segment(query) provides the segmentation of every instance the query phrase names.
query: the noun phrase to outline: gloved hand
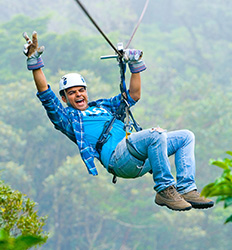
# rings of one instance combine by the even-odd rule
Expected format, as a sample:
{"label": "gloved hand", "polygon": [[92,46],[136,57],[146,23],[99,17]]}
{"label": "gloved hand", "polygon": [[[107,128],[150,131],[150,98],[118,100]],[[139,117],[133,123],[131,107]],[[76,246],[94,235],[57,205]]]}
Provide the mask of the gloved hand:
{"label": "gloved hand", "polygon": [[27,42],[28,43],[24,45],[24,51],[23,49],[24,54],[28,57],[27,62],[27,66],[28,70],[33,70],[41,68],[44,66],[43,59],[42,61],[41,55],[45,49],[44,46],[38,47],[37,33],[35,30],[32,35],[32,42],[25,31],[23,34],[23,36],[26,40]]}
{"label": "gloved hand", "polygon": [[125,50],[124,51],[124,59],[127,63],[128,61],[129,70],[130,68],[131,73],[138,73],[143,71],[146,70],[146,66],[144,62],[141,60],[143,53],[141,50],[131,49],[127,49]]}

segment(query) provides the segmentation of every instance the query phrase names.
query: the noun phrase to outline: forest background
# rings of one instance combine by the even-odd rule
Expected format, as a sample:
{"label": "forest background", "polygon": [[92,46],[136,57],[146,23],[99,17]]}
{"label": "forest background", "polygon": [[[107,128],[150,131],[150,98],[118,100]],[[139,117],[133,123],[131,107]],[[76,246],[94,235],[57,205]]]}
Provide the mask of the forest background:
{"label": "forest background", "polygon": [[[21,191],[37,202],[39,212],[42,216],[48,215],[46,230],[50,232],[50,239],[40,248],[45,250],[110,249],[139,249],[224,250],[231,250],[231,224],[223,225],[224,220],[232,213],[230,208],[224,210],[220,203],[210,210],[192,210],[188,212],[175,212],[155,205],[152,176],[148,174],[142,178],[131,180],[119,179],[116,185],[111,184],[111,177],[98,162],[99,177],[89,175],[81,160],[76,145],[59,132],[54,129],[37,97],[31,73],[26,68],[26,59],[22,52],[24,41],[22,34],[25,30],[30,35],[35,29],[38,33],[39,44],[46,46],[43,58],[45,65],[44,72],[53,90],[58,94],[58,83],[61,76],[68,72],[80,72],[87,80],[90,100],[113,96],[119,92],[119,70],[116,60],[99,60],[100,56],[112,54],[112,50],[81,11],[74,1],[46,0],[30,1],[0,0],[1,13],[0,18],[0,115],[0,158],[1,178],[13,188]],[[147,128],[158,125],[170,131],[184,128],[193,131],[196,137],[196,180],[199,191],[221,173],[216,167],[209,165],[210,158],[224,158],[226,150],[231,150],[232,120],[232,68],[232,2],[225,0],[174,0],[152,0],[130,47],[143,50],[147,69],[142,75],[142,98],[133,110],[135,117],[143,128]],[[139,17],[145,1],[127,0],[109,1],[97,0],[85,0],[84,4],[95,20],[116,46],[119,41],[126,44]],[[171,156],[172,170],[175,175],[174,160]]]}

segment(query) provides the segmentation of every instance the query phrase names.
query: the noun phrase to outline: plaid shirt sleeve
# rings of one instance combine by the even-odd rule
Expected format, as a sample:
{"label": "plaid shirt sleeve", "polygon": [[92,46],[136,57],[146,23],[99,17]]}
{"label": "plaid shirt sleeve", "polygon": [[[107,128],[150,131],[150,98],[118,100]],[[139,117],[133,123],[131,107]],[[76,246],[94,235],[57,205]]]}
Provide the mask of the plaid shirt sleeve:
{"label": "plaid shirt sleeve", "polygon": [[37,96],[40,100],[46,111],[49,118],[54,125],[57,130],[59,130],[66,135],[73,141],[76,142],[75,137],[73,130],[72,125],[67,112],[67,108],[64,108],[60,101],[53,91],[51,90],[50,85],[49,87],[46,91],[37,93]]}
{"label": "plaid shirt sleeve", "polygon": [[84,129],[81,111],[72,109],[70,112],[70,116],[72,121],[72,124],[74,132],[76,138],[76,142],[79,148],[81,156],[86,166],[89,173],[95,176],[99,174],[98,173],[96,167],[94,163],[94,157],[98,158],[99,156],[98,154],[92,147],[88,142],[89,141],[84,140]]}

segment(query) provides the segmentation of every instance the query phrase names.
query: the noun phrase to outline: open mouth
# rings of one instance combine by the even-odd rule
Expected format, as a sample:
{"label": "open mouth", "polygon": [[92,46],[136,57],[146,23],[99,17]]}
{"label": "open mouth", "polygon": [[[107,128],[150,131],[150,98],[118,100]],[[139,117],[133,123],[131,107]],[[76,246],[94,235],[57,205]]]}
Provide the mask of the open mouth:
{"label": "open mouth", "polygon": [[82,100],[76,100],[76,103],[80,104],[84,103],[84,99],[80,99]]}

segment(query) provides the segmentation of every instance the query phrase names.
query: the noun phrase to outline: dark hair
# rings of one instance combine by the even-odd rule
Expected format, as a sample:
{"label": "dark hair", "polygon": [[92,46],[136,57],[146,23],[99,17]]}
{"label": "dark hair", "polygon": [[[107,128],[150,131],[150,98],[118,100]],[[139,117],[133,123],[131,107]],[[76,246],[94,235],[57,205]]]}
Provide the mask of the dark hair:
{"label": "dark hair", "polygon": [[60,93],[61,98],[63,96],[65,96],[65,94],[64,90],[60,90],[59,95]]}

